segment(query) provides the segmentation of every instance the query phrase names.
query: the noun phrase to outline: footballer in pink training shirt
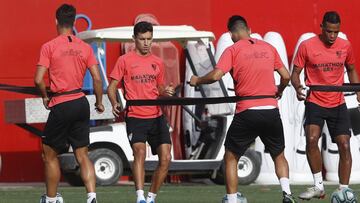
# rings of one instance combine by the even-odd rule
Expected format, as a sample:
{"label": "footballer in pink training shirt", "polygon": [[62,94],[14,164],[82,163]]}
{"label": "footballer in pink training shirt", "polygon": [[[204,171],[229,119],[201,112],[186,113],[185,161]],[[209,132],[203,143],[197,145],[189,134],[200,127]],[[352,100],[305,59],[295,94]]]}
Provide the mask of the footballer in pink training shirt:
{"label": "footballer in pink training shirt", "polygon": [[[314,198],[324,198],[325,194],[322,176],[322,160],[320,151],[318,147],[318,142],[325,120],[333,142],[337,143],[340,157],[339,168],[339,189],[348,187],[352,163],[350,148],[350,120],[345,102],[343,92],[330,92],[310,91],[310,95],[304,95],[302,86],[300,80],[300,74],[304,68],[305,74],[305,83],[307,86],[316,85],[324,85],[341,86],[344,82],[344,66],[345,66],[351,83],[358,83],[358,78],[355,67],[355,60],[353,51],[350,42],[337,37],[340,30],[340,17],[338,13],[334,11],[325,12],[321,26],[322,30],[321,34],[313,37],[301,43],[294,61],[294,68],[291,78],[292,83],[297,93],[298,100],[305,100],[305,121],[304,125],[306,137],[306,152],[308,160],[314,179],[314,187],[309,188],[304,192],[299,195],[299,198],[307,200]],[[357,98],[360,102],[360,93],[357,93]]]}
{"label": "footballer in pink training shirt", "polygon": [[[168,125],[166,119],[159,106],[129,106],[126,110],[125,122],[129,141],[133,150],[134,160],[132,170],[134,179],[137,198],[136,203],[155,203],[155,197],[166,177],[171,159],[171,142]],[[175,93],[172,85],[164,86],[164,64],[161,59],[153,55],[150,51],[153,38],[153,29],[152,24],[145,22],[139,22],[134,27],[134,31],[133,38],[135,42],[135,50],[119,57],[114,68],[110,74],[111,80],[108,90],[108,96],[113,108],[113,115],[119,116],[119,104],[116,96],[117,87],[120,81],[124,92],[125,99],[129,100],[146,99],[154,100],[161,96],[171,96]],[[146,154],[146,141],[150,145],[153,154],[158,154],[159,160],[158,166],[152,177],[152,182],[146,201],[144,195],[144,178],[145,174],[144,165]]]}
{"label": "footballer in pink training shirt", "polygon": [[[94,90],[96,97],[95,106],[99,114],[105,110],[102,104],[102,83],[96,60],[91,47],[87,44],[72,34],[72,28],[75,20],[76,10],[72,5],[64,4],[56,10],[56,20],[58,36],[52,40],[43,45],[40,52],[40,56],[35,77],[35,83],[41,94],[45,108],[50,109],[50,113],[44,130],[43,147],[43,157],[45,170],[46,186],[46,197],[42,198],[41,203],[55,202],[60,203],[57,199],[57,189],[61,174],[57,155],[67,149],[69,143],[72,146],[77,160],[80,166],[81,176],[86,188],[87,194],[87,203],[96,203],[96,198],[95,187],[96,181],[93,163],[88,158],[90,106],[85,96],[81,91],[86,71],[88,69],[92,75]],[[50,88],[53,96],[47,94],[44,80],[44,76],[47,70],[49,74]]]}
{"label": "footballer in pink training shirt", "polygon": [[[269,44],[261,40],[250,38],[250,30],[245,19],[240,16],[232,16],[228,22],[228,29],[235,44],[229,47],[225,50],[217,64],[215,69],[202,77],[192,76],[190,85],[194,86],[202,84],[209,84],[218,81],[226,73],[230,72],[234,81],[235,93],[238,96],[255,96],[266,95],[270,97],[259,99],[252,99],[239,101],[236,105],[236,113],[226,135],[224,160],[226,169],[225,171],[227,198],[229,203],[237,203],[238,177],[237,173],[239,159],[247,149],[255,140],[259,136],[272,157],[275,165],[275,170],[280,182],[283,193],[283,202],[296,202],[291,193],[289,182],[289,170],[287,161],[284,155],[284,140],[283,127],[278,108],[277,98],[280,98],[290,79],[290,75],[284,66],[275,48]],[[274,70],[281,76],[281,81],[279,86],[275,86]],[[243,195],[239,198],[245,198]]]}

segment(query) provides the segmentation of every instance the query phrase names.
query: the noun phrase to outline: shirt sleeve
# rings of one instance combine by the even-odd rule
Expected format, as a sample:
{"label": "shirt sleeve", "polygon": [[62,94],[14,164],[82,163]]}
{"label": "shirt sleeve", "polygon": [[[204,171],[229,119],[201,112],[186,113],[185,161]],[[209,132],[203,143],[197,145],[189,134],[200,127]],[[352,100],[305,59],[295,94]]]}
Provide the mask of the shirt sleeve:
{"label": "shirt sleeve", "polygon": [[278,53],[276,49],[274,48],[275,59],[274,62],[274,69],[277,70],[283,67],[284,67],[284,65],[281,59],[281,58]]}
{"label": "shirt sleeve", "polygon": [[230,71],[233,67],[233,53],[231,47],[230,47],[226,49],[221,56],[216,66],[216,67],[224,72],[224,74]]}
{"label": "shirt sleeve", "polygon": [[95,56],[93,51],[91,47],[89,46],[88,48],[89,52],[88,57],[86,63],[87,67],[90,67],[94,65],[97,65],[98,63]]}
{"label": "shirt sleeve", "polygon": [[300,68],[304,68],[306,64],[306,54],[307,56],[306,48],[304,44],[305,43],[301,43],[299,46],[298,50],[294,59],[294,60],[293,64]]}
{"label": "shirt sleeve", "polygon": [[163,85],[164,85],[164,76],[165,72],[164,74],[165,70],[164,63],[162,62],[160,62],[159,67],[159,74],[156,79],[157,79],[157,84],[158,86]]}
{"label": "shirt sleeve", "polygon": [[347,56],[345,62],[350,65],[355,64],[355,58],[354,53],[352,47],[352,45],[350,44],[347,51]]}
{"label": "shirt sleeve", "polygon": [[124,57],[119,57],[119,58],[116,63],[110,75],[111,78],[117,80],[117,81],[121,81],[124,75],[125,69],[125,62],[123,58]]}
{"label": "shirt sleeve", "polygon": [[38,65],[43,66],[47,68],[49,68],[50,64],[50,60],[51,56],[50,49],[49,45],[46,44],[41,47],[39,60],[37,64]]}

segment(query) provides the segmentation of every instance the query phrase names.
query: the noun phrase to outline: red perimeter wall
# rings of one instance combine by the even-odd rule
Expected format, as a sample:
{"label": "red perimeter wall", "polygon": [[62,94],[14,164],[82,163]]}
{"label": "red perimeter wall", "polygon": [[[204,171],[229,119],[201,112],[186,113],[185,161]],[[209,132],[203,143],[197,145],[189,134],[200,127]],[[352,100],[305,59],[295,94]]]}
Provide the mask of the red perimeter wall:
{"label": "red perimeter wall", "polygon": [[[284,0],[266,1],[234,0],[174,0],[170,1],[164,0],[134,0],[130,1],[118,0],[92,0],[88,1],[74,0],[66,1],[77,7],[78,13],[86,14],[92,19],[93,29],[107,27],[131,25],[135,17],[141,13],[151,13],[155,15],[162,25],[191,25],[200,30],[213,31],[217,38],[226,30],[226,24],[228,17],[234,14],[242,15],[247,19],[252,31],[263,35],[269,31],[277,31],[283,36],[290,58],[298,37],[305,32],[313,32],[318,33],[323,13],[327,10],[336,10],[340,13],[342,20],[342,31],[347,34],[354,47],[356,58],[360,58],[360,28],[356,23],[360,18],[360,1],[352,0],[341,2],[334,0],[321,1],[315,0]],[[0,84],[8,84],[29,86],[33,84],[32,79],[38,57],[39,50],[42,44],[56,36],[55,21],[54,13],[57,7],[64,2],[57,0],[7,1],[1,0],[2,10],[0,14],[0,24],[2,28],[0,34],[0,57],[2,61],[0,76]],[[0,182],[37,181],[43,181],[43,172],[40,153],[40,141],[37,137],[14,125],[5,123],[4,116],[0,116],[0,151],[3,161],[2,170],[0,174]],[[120,50],[118,44],[107,44],[107,68],[112,69]],[[10,92],[0,91],[0,115],[4,114],[4,100],[24,98],[29,96]],[[80,30],[86,26],[80,22],[78,26]]]}

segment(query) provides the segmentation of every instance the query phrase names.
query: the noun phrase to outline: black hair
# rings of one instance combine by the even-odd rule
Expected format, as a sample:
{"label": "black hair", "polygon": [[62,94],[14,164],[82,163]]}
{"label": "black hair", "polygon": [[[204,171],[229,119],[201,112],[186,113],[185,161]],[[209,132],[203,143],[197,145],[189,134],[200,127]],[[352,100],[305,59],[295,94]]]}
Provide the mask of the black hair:
{"label": "black hair", "polygon": [[340,18],[339,14],[335,11],[329,11],[324,14],[322,23],[323,25],[327,22],[333,24],[337,24],[341,22],[340,19]]}
{"label": "black hair", "polygon": [[56,17],[58,24],[59,25],[63,27],[68,27],[68,28],[73,26],[74,24],[76,13],[76,9],[74,6],[67,4],[63,4],[57,9],[56,13]]}
{"label": "black hair", "polygon": [[135,37],[136,37],[138,33],[142,33],[151,32],[152,34],[153,30],[153,27],[151,23],[143,21],[144,22],[139,22],[136,24],[135,24],[133,33]]}
{"label": "black hair", "polygon": [[233,32],[238,30],[239,29],[244,29],[248,30],[248,27],[247,22],[244,17],[238,15],[234,15],[230,17],[228,21],[227,27],[230,32]]}

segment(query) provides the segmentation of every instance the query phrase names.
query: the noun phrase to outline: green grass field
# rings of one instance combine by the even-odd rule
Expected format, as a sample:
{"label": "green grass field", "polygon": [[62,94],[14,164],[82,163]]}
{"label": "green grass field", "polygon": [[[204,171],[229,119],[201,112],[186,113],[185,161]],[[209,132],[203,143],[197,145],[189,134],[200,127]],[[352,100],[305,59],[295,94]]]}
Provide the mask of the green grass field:
{"label": "green grass field", "polygon": [[[191,184],[184,183],[186,184],[166,184],[162,187],[157,199],[158,203],[212,203],[220,203],[225,191],[225,187],[217,185]],[[44,191],[44,187],[40,185],[34,186],[7,186],[3,184],[0,187],[0,203],[35,203],[39,202],[39,198]],[[247,198],[249,203],[277,203],[281,202],[280,186],[276,185],[250,185],[248,186],[240,186],[239,189]],[[98,203],[135,203],[135,194],[133,186],[125,185],[118,185],[120,186],[104,187],[98,187],[97,189]],[[66,203],[86,203],[85,196],[85,189],[82,187],[61,186],[59,190],[63,197]],[[329,199],[332,192],[338,185],[326,185],[327,196],[325,200],[321,200],[304,201],[307,202],[330,202]],[[297,185],[292,187],[293,193],[297,195],[309,186],[303,185]],[[352,185],[352,189],[358,194],[360,194],[360,185]]]}

